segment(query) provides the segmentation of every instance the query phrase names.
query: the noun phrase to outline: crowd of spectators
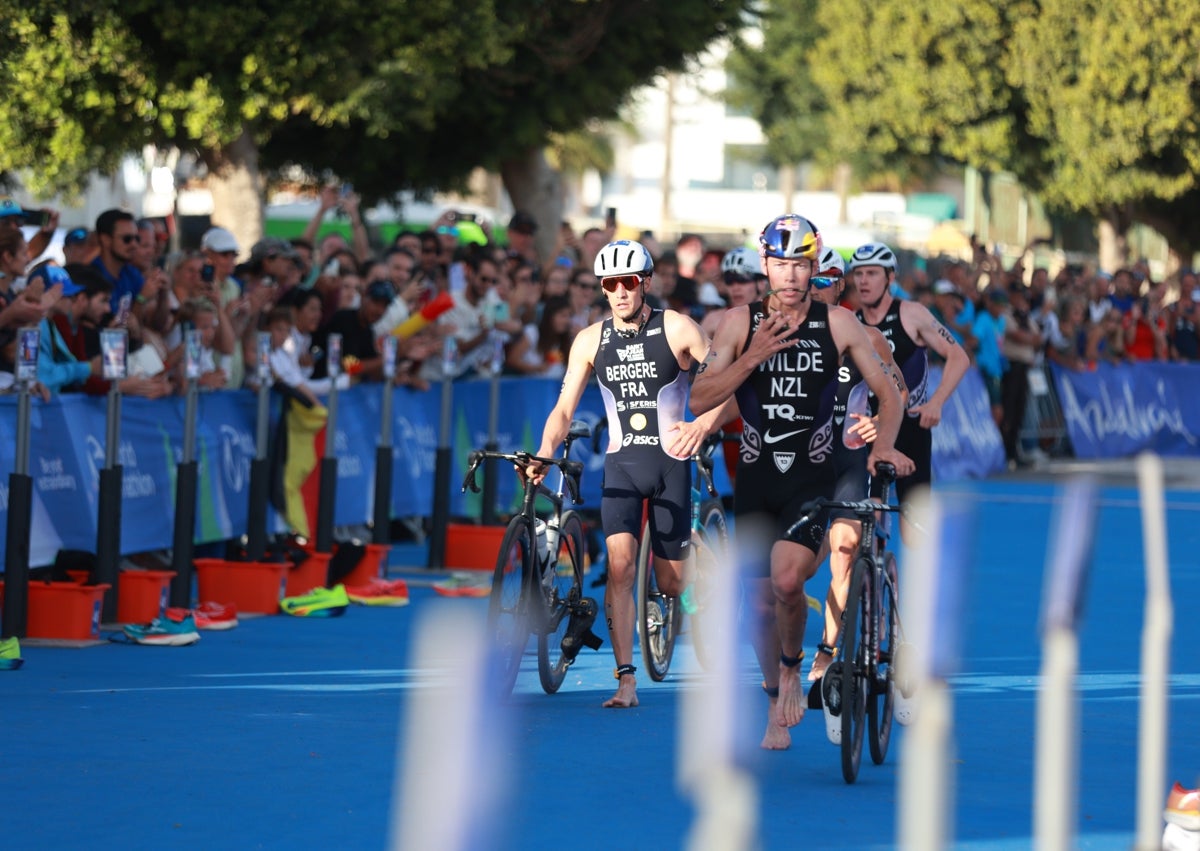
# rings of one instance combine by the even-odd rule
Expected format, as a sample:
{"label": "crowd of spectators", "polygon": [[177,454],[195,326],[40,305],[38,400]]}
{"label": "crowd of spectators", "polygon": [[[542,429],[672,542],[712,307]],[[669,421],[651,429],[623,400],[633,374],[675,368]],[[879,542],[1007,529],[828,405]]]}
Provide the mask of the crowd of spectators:
{"label": "crowd of spectators", "polygon": [[[438,296],[452,300],[435,324],[399,340],[395,383],[422,389],[441,379],[494,373],[560,377],[574,336],[607,309],[591,266],[598,250],[616,236],[614,220],[579,233],[561,222],[549,257],[538,256],[539,221],[523,210],[511,216],[503,245],[475,217],[447,211],[425,231],[399,233],[389,245],[372,247],[355,195],[330,185],[321,191],[318,208],[301,237],[268,237],[245,247],[220,223],[205,231],[198,249],[169,252],[171,236],[163,220],[142,219],[115,208],[99,215],[93,229],[75,228],[63,237],[64,266],[42,258],[59,223],[55,210],[25,211],[9,199],[0,199],[0,385],[12,385],[17,328],[41,324],[40,392],[107,392],[100,356],[99,331],[110,326],[128,330],[130,376],[121,383],[122,393],[155,397],[183,391],[186,328],[201,331],[198,383],[204,388],[254,387],[258,374],[258,332],[271,332],[270,375],[309,397],[328,392],[331,373],[342,382],[381,380],[384,371],[378,341]],[[1191,269],[1156,282],[1144,261],[1109,274],[1073,266],[1024,268],[1029,251],[1008,266],[976,244],[972,260],[940,258],[901,272],[893,293],[923,302],[968,351],[983,377],[1010,458],[1014,461],[1031,372],[1048,361],[1073,370],[1094,369],[1098,363],[1200,360],[1197,314],[1200,284]],[[671,306],[699,320],[731,303],[721,270],[723,250],[690,233],[665,247],[647,231],[639,235],[657,262],[649,296],[652,306]],[[331,371],[326,358],[331,333],[342,335],[342,368]],[[323,225],[334,209],[350,221],[350,239]],[[856,308],[852,284],[843,303]]]}

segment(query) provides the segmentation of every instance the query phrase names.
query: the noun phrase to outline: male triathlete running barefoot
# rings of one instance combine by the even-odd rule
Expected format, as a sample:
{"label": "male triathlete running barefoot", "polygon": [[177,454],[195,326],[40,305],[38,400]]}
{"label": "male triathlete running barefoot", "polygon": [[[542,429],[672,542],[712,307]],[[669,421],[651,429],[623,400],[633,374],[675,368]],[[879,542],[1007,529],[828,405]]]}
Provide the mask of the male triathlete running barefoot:
{"label": "male triathlete running barefoot", "polygon": [[693,387],[691,407],[698,415],[713,411],[734,395],[745,423],[735,497],[739,551],[758,548],[758,563],[744,567],[747,595],[759,617],[754,642],[769,701],[768,720],[761,747],[782,750],[791,746],[790,728],[801,721],[806,706],[799,673],[807,611],[804,584],[815,572],[824,529],[823,519],[811,525],[798,542],[784,538],[786,531],[799,517],[802,504],[817,497],[833,495],[834,474],[831,458],[833,403],[840,357],[847,352],[860,364],[869,387],[880,399],[880,421],[868,464],[889,460],[902,475],[912,470],[911,461],[891,447],[902,416],[898,392],[885,376],[863,328],[849,311],[813,302],[809,297],[809,280],[823,246],[815,224],[793,213],[770,221],[759,238],[769,288],[765,300],[728,311]]}

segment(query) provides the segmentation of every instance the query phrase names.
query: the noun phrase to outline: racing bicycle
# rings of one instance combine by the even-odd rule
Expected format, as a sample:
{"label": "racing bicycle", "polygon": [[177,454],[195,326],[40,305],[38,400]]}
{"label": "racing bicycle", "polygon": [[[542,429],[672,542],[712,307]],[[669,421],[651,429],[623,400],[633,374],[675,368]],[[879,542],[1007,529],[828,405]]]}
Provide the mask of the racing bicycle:
{"label": "racing bicycle", "polygon": [[713,480],[713,452],[725,437],[719,432],[708,437],[692,457],[705,490],[699,489],[694,478],[691,490],[691,582],[679,599],[659,591],[653,564],[648,515],[644,516],[637,557],[636,591],[637,605],[636,621],[638,638],[644,664],[652,680],[661,681],[666,677],[673,657],[674,648],[686,612],[694,651],[700,664],[707,668],[708,658],[703,614],[713,572],[728,563],[729,535],[726,513]]}
{"label": "racing bicycle", "polygon": [[[582,646],[598,648],[602,641],[590,631],[598,610],[595,601],[582,595],[585,544],[584,529],[578,512],[564,509],[564,487],[575,505],[581,504],[580,479],[584,463],[569,459],[572,442],[590,435],[586,422],[572,421],[561,458],[542,458],[524,451],[510,452],[471,451],[462,490],[480,491],[475,478],[478,467],[489,458],[511,462],[521,471],[524,489],[520,511],[509,520],[497,557],[489,600],[487,632],[497,664],[497,689],[506,696],[512,691],[530,635],[536,633],[539,680],[545,693],[556,693]],[[523,472],[532,462],[553,466],[561,473],[556,491],[525,477]],[[540,495],[552,504],[544,521],[537,516],[534,502]]]}
{"label": "racing bicycle", "polygon": [[[803,505],[801,518],[786,532],[789,539],[827,508],[852,512],[862,523],[859,548],[853,563],[847,601],[843,611],[838,653],[821,678],[821,695],[829,714],[841,718],[841,768],[846,783],[855,783],[860,765],[863,741],[865,733],[873,763],[883,764],[890,744],[897,684],[895,664],[904,640],[898,601],[898,579],[894,555],[886,549],[886,535],[877,534],[876,512],[901,512],[901,507],[872,500],[842,501],[819,498]],[[892,464],[878,463],[876,479],[889,487],[896,475]]]}

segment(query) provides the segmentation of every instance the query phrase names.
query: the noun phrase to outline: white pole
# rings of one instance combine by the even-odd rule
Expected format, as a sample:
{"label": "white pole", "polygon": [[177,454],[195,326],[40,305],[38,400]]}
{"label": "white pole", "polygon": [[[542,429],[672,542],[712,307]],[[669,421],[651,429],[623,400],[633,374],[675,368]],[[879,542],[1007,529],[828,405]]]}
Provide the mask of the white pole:
{"label": "white pole", "polygon": [[1041,851],[1065,851],[1070,847],[1075,822],[1076,802],[1077,730],[1077,703],[1074,684],[1078,666],[1078,644],[1074,629],[1064,626],[1048,630],[1042,643],[1043,661],[1037,707],[1035,784],[1034,790],[1036,847]]}
{"label": "white pole", "polygon": [[[689,851],[742,851],[759,847],[758,832],[759,795],[754,777],[736,765],[734,754],[739,719],[738,654],[737,614],[740,584],[736,559],[726,556],[708,576],[709,587],[703,591],[703,628],[709,661],[708,670],[699,674],[697,686],[681,694],[677,771],[679,787],[692,797],[697,810],[685,844]],[[745,527],[738,529],[741,545],[753,552],[753,531]]]}
{"label": "white pole", "polygon": [[1157,456],[1147,453],[1138,458],[1138,475],[1144,544],[1146,592],[1142,638],[1138,770],[1136,848],[1142,851],[1160,848],[1161,815],[1166,793],[1165,762],[1166,733],[1168,720],[1167,687],[1170,645],[1173,628],[1173,606],[1170,592],[1167,555],[1163,465]]}
{"label": "white pole", "polygon": [[1046,566],[1042,621],[1042,671],[1037,707],[1034,802],[1034,842],[1039,851],[1065,851],[1071,846],[1075,828],[1077,797],[1078,703],[1075,685],[1078,669],[1078,645],[1077,632],[1086,573],[1090,560],[1096,504],[1096,483],[1088,477],[1076,477],[1065,486],[1055,517]]}
{"label": "white pole", "polygon": [[498,797],[508,785],[502,776],[499,755],[508,737],[507,706],[487,700],[488,660],[485,625],[475,614],[438,607],[417,627],[411,668],[421,672],[427,682],[410,692],[405,735],[397,741],[396,776],[391,811],[389,849],[459,851],[481,847],[496,811]]}
{"label": "white pole", "polygon": [[943,518],[941,501],[927,490],[922,490],[911,499],[909,517],[926,533],[913,536],[914,544],[904,561],[904,574],[900,579],[900,608],[908,652],[900,655],[896,682],[912,683],[914,718],[902,741],[897,826],[899,846],[907,851],[936,851],[944,847],[950,834],[951,803],[950,746],[952,735],[953,699],[945,681],[931,676],[938,588],[938,570]]}

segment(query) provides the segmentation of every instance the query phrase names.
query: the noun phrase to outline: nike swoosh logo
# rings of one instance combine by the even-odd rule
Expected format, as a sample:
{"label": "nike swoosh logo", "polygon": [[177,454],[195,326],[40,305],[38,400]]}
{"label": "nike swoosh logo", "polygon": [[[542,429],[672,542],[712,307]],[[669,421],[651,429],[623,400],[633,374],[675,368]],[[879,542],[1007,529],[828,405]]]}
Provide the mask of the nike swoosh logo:
{"label": "nike swoosh logo", "polygon": [[778,442],[792,436],[804,433],[810,429],[806,428],[778,435],[772,435],[769,431],[763,435],[763,440],[765,444],[772,444]]}

